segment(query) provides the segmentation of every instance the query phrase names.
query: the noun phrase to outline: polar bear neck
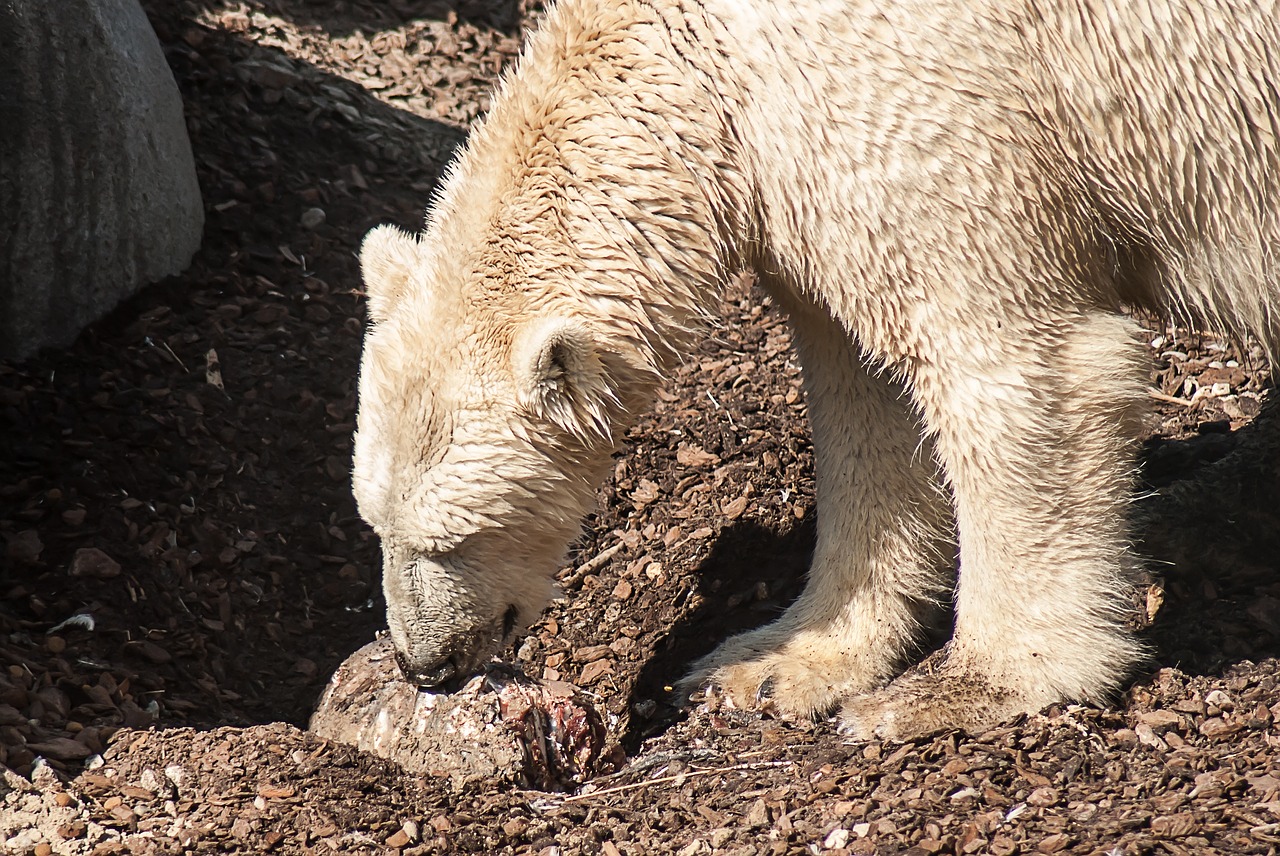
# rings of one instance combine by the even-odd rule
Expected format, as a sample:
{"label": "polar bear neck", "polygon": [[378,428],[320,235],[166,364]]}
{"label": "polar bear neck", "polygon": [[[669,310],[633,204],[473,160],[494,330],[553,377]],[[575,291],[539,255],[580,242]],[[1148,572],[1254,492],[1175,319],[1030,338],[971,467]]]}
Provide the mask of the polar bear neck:
{"label": "polar bear neck", "polygon": [[698,82],[696,32],[676,33],[649,4],[566,2],[553,9],[494,99],[493,108],[445,179],[428,226],[428,240],[448,251],[457,274],[435,278],[456,281],[510,318],[563,313],[591,322],[656,377],[686,353],[690,337],[712,318],[724,282],[741,255],[733,240],[745,233],[742,213],[750,208],[730,165],[731,132],[713,89]]}

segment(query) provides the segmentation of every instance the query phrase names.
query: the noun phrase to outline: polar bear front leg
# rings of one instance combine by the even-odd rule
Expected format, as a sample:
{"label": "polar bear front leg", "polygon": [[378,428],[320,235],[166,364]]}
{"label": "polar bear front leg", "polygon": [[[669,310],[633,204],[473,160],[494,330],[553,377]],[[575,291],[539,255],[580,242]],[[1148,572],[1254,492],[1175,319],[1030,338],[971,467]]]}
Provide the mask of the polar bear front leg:
{"label": "polar bear front leg", "polygon": [[955,634],[946,649],[878,691],[848,701],[841,710],[842,730],[855,736],[907,739],[945,728],[982,729],[1059,701],[1103,701],[1142,655],[1142,647],[1125,626],[1137,561],[1129,550],[1125,510],[1131,498],[1134,424],[1145,396],[1145,358],[1136,342],[1135,323],[1100,311],[1045,324],[1033,333],[1010,320],[954,335],[965,342],[937,372],[922,371],[914,382],[955,497],[960,553]]}
{"label": "polar bear front leg", "polygon": [[950,498],[940,485],[930,444],[922,439],[918,418],[899,384],[867,367],[848,335],[824,310],[799,306],[790,314],[802,363],[816,459],[817,501],[817,542],[807,585],[798,600],[774,623],[731,638],[697,664],[681,686],[687,692],[709,682],[740,708],[766,710],[778,716],[807,718],[828,713],[846,697],[882,686],[917,648],[923,623],[938,613],[947,594],[954,557]]}

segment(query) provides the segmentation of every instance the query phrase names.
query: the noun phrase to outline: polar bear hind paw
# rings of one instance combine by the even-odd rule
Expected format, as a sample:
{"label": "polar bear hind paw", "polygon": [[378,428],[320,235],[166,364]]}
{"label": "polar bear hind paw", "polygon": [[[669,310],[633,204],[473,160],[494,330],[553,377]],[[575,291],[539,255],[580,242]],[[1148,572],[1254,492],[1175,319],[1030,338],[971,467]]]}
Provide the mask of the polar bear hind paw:
{"label": "polar bear hind paw", "polygon": [[861,740],[883,739],[894,740],[911,740],[944,731],[961,730],[975,735],[1024,714],[1035,713],[1052,700],[1046,698],[1043,703],[1016,691],[996,686],[980,674],[962,668],[947,660],[945,652],[939,651],[880,690],[846,699],[838,715],[840,733]]}

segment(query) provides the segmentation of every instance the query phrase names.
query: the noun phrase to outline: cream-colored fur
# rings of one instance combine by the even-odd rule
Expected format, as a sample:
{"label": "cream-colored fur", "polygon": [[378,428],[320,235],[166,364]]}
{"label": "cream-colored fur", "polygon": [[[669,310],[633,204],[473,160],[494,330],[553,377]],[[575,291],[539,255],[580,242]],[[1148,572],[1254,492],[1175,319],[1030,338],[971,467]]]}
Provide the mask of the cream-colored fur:
{"label": "cream-colored fur", "polygon": [[[1135,304],[1275,344],[1280,300],[1280,8],[1274,0],[796,0],[565,0],[550,12],[450,173],[421,237],[380,227],[361,250],[372,319],[362,369],[354,486],[362,512],[383,538],[390,627],[408,673],[432,683],[475,668],[542,609],[553,573],[625,428],[708,317],[727,274],[750,265],[791,314],[806,378],[818,464],[818,540],[809,582],[800,599],[773,624],[729,640],[696,666],[686,688],[713,681],[737,704],[801,717],[838,709],[854,735],[908,736],[948,725],[975,728],[1060,700],[1105,700],[1142,654],[1122,623],[1134,558],[1125,525],[1133,465],[1132,426],[1144,394],[1145,356],[1121,307]],[[919,642],[922,623],[946,601],[958,548],[954,638],[943,652],[894,681]]]}

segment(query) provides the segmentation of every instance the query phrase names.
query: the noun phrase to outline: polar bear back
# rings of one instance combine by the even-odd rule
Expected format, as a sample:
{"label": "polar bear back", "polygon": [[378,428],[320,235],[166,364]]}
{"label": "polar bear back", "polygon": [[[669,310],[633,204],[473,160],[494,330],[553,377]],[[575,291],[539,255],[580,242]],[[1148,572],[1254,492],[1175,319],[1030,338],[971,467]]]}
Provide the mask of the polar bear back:
{"label": "polar bear back", "polygon": [[912,312],[944,323],[946,312],[975,313],[1015,297],[1032,314],[1043,304],[1144,304],[1187,320],[1275,339],[1276,325],[1267,307],[1280,305],[1275,257],[1280,254],[1280,93],[1280,6],[1273,2],[1181,0],[1012,2],[768,3],[710,0],[707,18],[723,22],[726,46],[717,60],[735,109],[771,255],[763,264],[808,282],[845,318],[903,318],[893,329],[860,331],[873,351],[893,355],[928,346],[912,340],[913,330],[935,329]]}

